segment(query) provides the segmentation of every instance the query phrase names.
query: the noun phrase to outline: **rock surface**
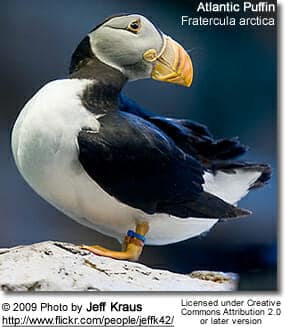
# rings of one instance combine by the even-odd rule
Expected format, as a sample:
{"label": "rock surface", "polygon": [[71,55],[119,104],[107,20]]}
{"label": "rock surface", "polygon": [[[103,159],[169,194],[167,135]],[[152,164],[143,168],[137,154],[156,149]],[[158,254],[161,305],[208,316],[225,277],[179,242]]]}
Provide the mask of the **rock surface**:
{"label": "rock surface", "polygon": [[141,264],[125,261],[121,261],[94,255],[72,244],[49,241],[26,246],[20,246],[8,249],[0,249],[0,288],[5,291],[234,291],[237,287],[238,278],[236,274],[200,271],[194,272],[188,275],[178,274],[163,270],[152,269]]}

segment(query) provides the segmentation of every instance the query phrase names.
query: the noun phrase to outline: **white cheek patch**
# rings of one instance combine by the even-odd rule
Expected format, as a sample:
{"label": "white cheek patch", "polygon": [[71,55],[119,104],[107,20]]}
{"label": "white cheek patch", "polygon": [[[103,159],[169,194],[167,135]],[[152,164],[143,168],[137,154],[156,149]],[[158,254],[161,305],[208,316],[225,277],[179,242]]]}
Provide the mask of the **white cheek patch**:
{"label": "white cheek patch", "polygon": [[97,46],[96,40],[95,39],[95,35],[97,35],[93,32],[94,33],[89,34],[90,42],[91,49],[93,53],[96,57],[98,59],[103,63],[109,66],[122,72],[123,74],[122,68],[119,67],[109,60],[104,55]]}
{"label": "white cheek patch", "polygon": [[[130,80],[134,80],[142,78],[149,78],[152,70],[152,65],[146,62],[143,58],[143,54],[149,49],[155,49],[159,52],[163,44],[163,40],[159,32],[152,23],[142,16],[138,15],[134,15],[133,19],[140,17],[142,24],[142,30],[136,34],[128,31],[116,25],[116,20],[123,19],[125,17],[115,17],[113,22],[109,21],[88,35],[90,40],[90,46],[93,53],[101,62],[122,72]],[[128,16],[128,20],[132,17]]]}

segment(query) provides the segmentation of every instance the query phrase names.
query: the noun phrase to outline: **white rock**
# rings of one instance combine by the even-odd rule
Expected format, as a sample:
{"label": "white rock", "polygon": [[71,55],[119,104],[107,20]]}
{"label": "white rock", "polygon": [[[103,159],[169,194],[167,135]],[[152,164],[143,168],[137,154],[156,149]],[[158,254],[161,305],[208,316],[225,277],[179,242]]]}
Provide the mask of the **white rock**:
{"label": "white rock", "polygon": [[[8,249],[0,249],[0,286],[2,290],[7,291],[231,291],[236,290],[237,286],[238,278],[236,274],[211,272],[194,272],[190,275],[177,274],[164,270],[152,269],[141,264],[125,261],[121,261],[95,255],[80,249],[76,245],[51,241],[25,246],[20,246]],[[211,280],[202,280],[206,278]]]}

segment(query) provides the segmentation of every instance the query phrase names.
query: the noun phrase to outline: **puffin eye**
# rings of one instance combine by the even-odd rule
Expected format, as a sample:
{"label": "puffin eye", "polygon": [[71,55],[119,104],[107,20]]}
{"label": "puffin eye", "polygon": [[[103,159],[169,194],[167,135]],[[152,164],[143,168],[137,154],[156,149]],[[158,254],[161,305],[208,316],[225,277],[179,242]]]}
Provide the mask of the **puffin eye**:
{"label": "puffin eye", "polygon": [[128,30],[134,33],[138,33],[141,29],[141,23],[140,19],[138,19],[133,21],[128,25],[127,30]]}

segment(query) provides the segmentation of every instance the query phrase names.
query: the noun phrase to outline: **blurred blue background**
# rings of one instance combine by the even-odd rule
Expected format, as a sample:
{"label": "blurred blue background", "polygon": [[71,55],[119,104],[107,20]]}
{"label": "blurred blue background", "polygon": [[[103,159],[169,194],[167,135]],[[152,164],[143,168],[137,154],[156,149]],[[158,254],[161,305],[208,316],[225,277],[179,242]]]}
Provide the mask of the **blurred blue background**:
{"label": "blurred blue background", "polygon": [[179,118],[189,118],[206,124],[217,138],[239,136],[242,143],[249,145],[251,150],[243,157],[250,161],[270,163],[273,168],[273,176],[267,187],[252,192],[240,202],[240,206],[254,211],[251,217],[218,224],[205,236],[166,246],[145,248],[141,262],[153,267],[186,273],[196,269],[208,269],[239,272],[241,277],[240,290],[275,290],[277,286],[277,179],[276,164],[277,134],[276,130],[277,108],[277,87],[276,28],[238,28],[180,27],[180,15],[194,15],[197,1],[147,1],[85,0],[77,1],[63,0],[35,1],[6,0],[0,2],[0,37],[1,41],[0,64],[0,153],[0,248],[46,240],[57,240],[91,244],[96,243],[110,247],[118,247],[117,242],[76,223],[52,207],[33,192],[19,175],[12,158],[10,147],[10,133],[16,117],[27,100],[48,81],[66,76],[70,57],[74,49],[86,33],[108,16],[122,12],[140,13],[150,18],[164,32],[180,42],[190,52],[194,67],[194,81],[191,89],[150,80],[143,80],[127,84],[125,93],[147,108],[158,113]]}

